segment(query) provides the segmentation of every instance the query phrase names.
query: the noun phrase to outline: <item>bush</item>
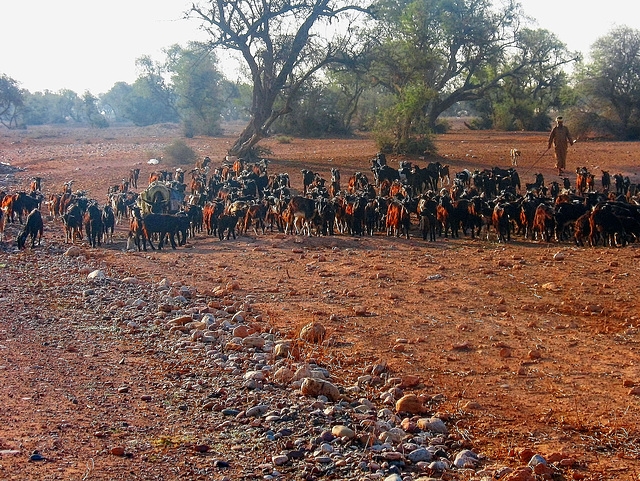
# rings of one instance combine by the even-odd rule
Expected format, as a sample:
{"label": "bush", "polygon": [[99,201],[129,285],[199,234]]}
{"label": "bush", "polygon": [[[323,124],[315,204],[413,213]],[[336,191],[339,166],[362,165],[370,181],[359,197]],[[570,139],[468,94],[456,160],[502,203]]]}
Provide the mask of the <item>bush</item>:
{"label": "bush", "polygon": [[439,134],[444,134],[448,132],[451,128],[451,126],[450,122],[446,119],[438,119],[438,121],[437,121],[434,129],[434,133]]}
{"label": "bush", "polygon": [[191,148],[182,140],[178,139],[164,149],[164,157],[168,163],[176,165],[184,165],[193,164],[196,160],[197,156],[195,151]]}
{"label": "bush", "polygon": [[183,122],[184,136],[187,138],[193,138],[195,135],[195,130],[193,125],[191,121],[187,120],[184,120]]}
{"label": "bush", "polygon": [[384,153],[389,153],[411,155],[421,155],[427,153],[436,153],[436,148],[431,135],[423,135],[411,137],[407,139],[401,140],[396,139],[391,133],[375,132],[374,136],[377,148]]}
{"label": "bush", "polygon": [[289,144],[293,142],[293,137],[285,135],[278,135],[274,137],[274,140],[279,143],[282,144]]}
{"label": "bush", "polygon": [[390,154],[394,152],[395,139],[393,135],[387,132],[374,131],[374,139],[377,147],[379,151],[386,154]]}

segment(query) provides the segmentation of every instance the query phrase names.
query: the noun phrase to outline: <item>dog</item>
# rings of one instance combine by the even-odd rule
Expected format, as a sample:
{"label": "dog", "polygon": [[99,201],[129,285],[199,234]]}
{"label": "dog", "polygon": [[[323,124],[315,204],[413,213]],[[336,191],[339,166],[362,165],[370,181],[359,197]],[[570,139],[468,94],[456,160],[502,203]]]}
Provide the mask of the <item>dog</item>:
{"label": "dog", "polygon": [[521,156],[521,152],[520,150],[515,148],[511,148],[510,150],[510,154],[512,163],[513,166],[517,166],[517,161],[520,156]]}

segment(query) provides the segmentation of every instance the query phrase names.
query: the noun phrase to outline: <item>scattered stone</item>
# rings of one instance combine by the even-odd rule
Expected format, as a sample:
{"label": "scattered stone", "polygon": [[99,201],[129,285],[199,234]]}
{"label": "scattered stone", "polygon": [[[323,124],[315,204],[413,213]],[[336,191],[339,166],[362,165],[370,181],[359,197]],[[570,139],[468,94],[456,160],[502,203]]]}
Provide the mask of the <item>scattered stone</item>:
{"label": "scattered stone", "polygon": [[367,314],[367,310],[365,306],[361,305],[358,305],[353,307],[354,314],[357,316],[366,316]]}
{"label": "scattered stone", "polygon": [[349,439],[353,439],[355,436],[355,432],[351,429],[346,426],[342,425],[337,425],[332,428],[331,434],[337,438],[341,438],[345,437]]}
{"label": "scattered stone", "polygon": [[268,405],[258,405],[250,408],[246,411],[245,415],[248,417],[259,417],[266,413],[269,410],[270,406]]}
{"label": "scattered stone", "polygon": [[72,246],[65,251],[64,255],[67,257],[77,257],[81,255],[82,254],[82,250],[78,247],[76,246]]}
{"label": "scattered stone", "polygon": [[541,352],[538,350],[533,349],[535,350],[530,350],[528,353],[528,358],[532,360],[536,360],[541,358],[542,356]]}
{"label": "scattered stone", "polygon": [[30,463],[31,462],[44,461],[45,459],[45,457],[36,450],[33,453],[29,458]]}
{"label": "scattered stone", "polygon": [[317,322],[313,322],[304,326],[300,332],[299,337],[304,340],[311,343],[320,343],[323,341],[326,334],[326,330],[324,326]]}
{"label": "scattered stone", "polygon": [[534,481],[535,477],[532,468],[527,466],[525,467],[520,467],[516,469],[508,475],[505,479],[505,481]]}
{"label": "scattered stone", "polygon": [[629,390],[628,395],[639,396],[640,396],[640,386],[636,386]]}
{"label": "scattered stone", "polygon": [[410,452],[407,457],[413,464],[417,464],[419,462],[431,462],[434,456],[431,452],[424,448],[419,448]]}
{"label": "scattered stone", "polygon": [[412,414],[421,414],[425,411],[425,407],[422,401],[414,394],[406,394],[396,402],[396,411],[400,413],[400,412],[404,412]]}
{"label": "scattered stone", "polygon": [[277,343],[274,349],[274,356],[278,358],[281,357],[287,357],[290,355],[291,351],[291,342],[287,341],[283,341],[285,342],[281,342]]}
{"label": "scattered stone", "polygon": [[12,449],[2,449],[4,450],[0,450],[0,456],[14,456],[22,454],[22,452],[18,450]]}
{"label": "scattered stone", "polygon": [[385,480],[383,481],[402,481],[402,477],[398,474],[392,474],[383,479]]}
{"label": "scattered stone", "polygon": [[264,347],[265,343],[265,339],[259,336],[251,336],[244,338],[242,341],[242,345],[246,347],[252,348],[256,348],[260,349]]}
{"label": "scattered stone", "polygon": [[272,379],[276,382],[284,385],[288,384],[292,381],[294,373],[286,367],[282,367],[275,372]]}
{"label": "scattered stone", "polygon": [[289,457],[286,455],[276,455],[278,456],[273,456],[272,459],[273,464],[277,466],[281,466],[285,464],[289,461]]}
{"label": "scattered stone", "polygon": [[417,421],[417,424],[419,428],[425,431],[429,431],[441,434],[448,434],[448,429],[442,419],[435,417],[430,418],[422,418]]}
{"label": "scattered stone", "polygon": [[233,329],[233,337],[245,338],[249,336],[251,333],[250,329],[245,325],[241,325]]}
{"label": "scattered stone", "polygon": [[517,454],[519,458],[522,462],[528,463],[534,454],[532,450],[528,448],[526,448],[519,450]]}
{"label": "scattered stone", "polygon": [[476,453],[470,450],[463,450],[457,454],[454,461],[454,465],[459,468],[474,468],[479,461]]}
{"label": "scattered stone", "polygon": [[512,354],[510,349],[505,347],[502,347],[499,352],[499,356],[502,358],[507,358],[511,357]]}
{"label": "scattered stone", "polygon": [[309,397],[325,396],[332,401],[338,401],[341,397],[339,389],[335,385],[330,382],[318,379],[308,377],[303,380],[301,387],[302,394]]}
{"label": "scattered stone", "polygon": [[94,270],[88,274],[87,279],[91,281],[97,281],[104,280],[106,277],[105,273],[101,270]]}

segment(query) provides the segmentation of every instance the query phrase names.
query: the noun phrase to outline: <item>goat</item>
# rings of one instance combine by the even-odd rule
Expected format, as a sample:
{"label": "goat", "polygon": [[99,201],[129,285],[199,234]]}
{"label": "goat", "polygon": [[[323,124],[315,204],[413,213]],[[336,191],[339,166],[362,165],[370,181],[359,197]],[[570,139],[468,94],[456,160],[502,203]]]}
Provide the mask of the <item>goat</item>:
{"label": "goat", "polygon": [[36,238],[39,246],[40,244],[44,229],[42,217],[40,211],[34,208],[27,217],[26,223],[22,232],[17,239],[17,245],[19,249],[24,249],[27,237],[31,236],[31,248],[35,247]]}

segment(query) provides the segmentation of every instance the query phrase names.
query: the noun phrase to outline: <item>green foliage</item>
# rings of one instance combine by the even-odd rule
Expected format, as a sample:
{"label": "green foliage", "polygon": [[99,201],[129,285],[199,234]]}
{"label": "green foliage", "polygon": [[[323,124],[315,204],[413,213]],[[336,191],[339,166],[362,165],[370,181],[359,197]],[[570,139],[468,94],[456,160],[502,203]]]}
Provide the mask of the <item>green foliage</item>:
{"label": "green foliage", "polygon": [[164,150],[164,158],[169,164],[176,165],[186,165],[193,164],[196,160],[197,156],[196,152],[181,139],[177,139],[166,147]]}
{"label": "green foliage", "polygon": [[352,121],[352,128],[365,131],[374,131],[379,113],[392,107],[395,102],[395,96],[380,86],[375,86],[364,91],[358,102],[357,109]]}
{"label": "green foliage", "polygon": [[128,115],[131,100],[134,95],[133,86],[125,82],[117,82],[109,91],[101,96],[100,101],[102,109],[104,110],[109,118],[115,122],[121,122],[132,121],[127,115]]}
{"label": "green foliage", "polygon": [[[435,130],[439,116],[461,102],[484,100],[489,96],[495,95],[484,107],[484,122],[490,124],[496,123],[512,130],[545,124],[544,114],[556,101],[554,95],[566,81],[562,67],[577,57],[567,52],[566,47],[547,31],[523,29],[524,20],[520,5],[515,1],[509,0],[499,9],[488,0],[379,0],[376,5],[381,27],[371,35],[372,49],[372,75],[377,84],[382,85],[396,97],[399,108],[396,135],[400,139],[411,131],[406,126],[414,123],[418,110],[429,128]],[[405,91],[419,87],[430,95],[415,96]],[[410,97],[413,105],[408,109],[406,103]]]}
{"label": "green foliage", "polygon": [[105,128],[109,126],[108,122],[98,109],[97,104],[98,99],[94,96],[88,91],[83,95],[83,118],[90,126],[100,128]]}
{"label": "green foliage", "polygon": [[282,144],[291,144],[293,141],[293,137],[285,135],[278,135],[274,137],[274,140],[279,143]]}
{"label": "green foliage", "polygon": [[316,137],[346,135],[350,134],[350,127],[343,114],[346,107],[347,99],[337,86],[328,85],[318,82],[311,82],[302,86],[296,96],[289,101],[289,112],[276,120],[272,126],[272,132],[288,134],[299,137]]}
{"label": "green foliage", "polygon": [[[306,0],[233,0],[218,2],[204,0],[193,3],[190,14],[202,21],[202,27],[210,36],[209,45],[235,51],[244,59],[250,79],[252,91],[249,123],[229,150],[230,154],[246,158],[259,141],[271,132],[275,121],[292,110],[294,101],[300,88],[322,68],[336,62],[346,62],[352,55],[355,43],[361,41],[355,16],[369,14],[362,0]],[[306,124],[301,128],[308,133],[314,125]],[[329,119],[329,127],[344,125]]]}
{"label": "green foliage", "polygon": [[[558,60],[552,62],[541,60],[523,65],[519,58],[509,58],[509,64],[515,69],[520,64],[517,74],[502,78],[498,83],[498,88],[488,90],[482,99],[475,104],[481,117],[480,122],[484,127],[512,131],[519,130],[542,131],[548,130],[552,120],[549,112],[565,109],[569,104],[563,94],[567,87],[567,77]],[[545,30],[534,30],[524,29],[519,34],[520,44],[529,51],[544,52],[550,59],[562,59],[566,53],[564,45],[552,34]]]}
{"label": "green foliage", "polygon": [[435,94],[430,88],[421,83],[416,83],[411,85],[407,85],[397,97],[396,103],[383,111],[379,117],[374,129],[375,138],[380,150],[401,154],[421,154],[427,152],[436,152],[432,137],[432,131],[427,119],[423,114],[424,103]]}
{"label": "green foliage", "polygon": [[406,139],[397,139],[392,134],[380,132],[375,132],[374,137],[377,147],[382,153],[389,153],[411,155],[421,155],[427,153],[436,153],[436,149],[432,135],[417,136]]}
{"label": "green foliage", "polygon": [[0,76],[0,123],[9,128],[14,128],[18,127],[19,118],[24,102],[24,91],[19,88],[18,82],[4,74]]}
{"label": "green foliage", "polygon": [[182,120],[186,137],[192,137],[196,135],[215,136],[221,133],[220,123],[222,108],[222,75],[216,68],[217,58],[207,47],[192,43],[185,49],[176,44],[166,51],[167,55],[166,70],[171,72],[171,80],[176,99],[176,108]]}
{"label": "green foliage", "polygon": [[173,95],[167,90],[163,80],[154,76],[141,76],[134,83],[130,95],[126,98],[125,105],[124,116],[138,126],[144,126],[167,122],[179,122],[179,117],[173,104]]}
{"label": "green foliage", "polygon": [[83,121],[83,101],[75,92],[65,89],[56,93],[46,90],[44,92],[28,93],[25,96],[25,103],[24,122],[28,125],[59,124],[64,124],[70,122],[77,122],[79,123]]}
{"label": "green foliage", "polygon": [[252,86],[246,83],[232,82],[224,79],[221,83],[221,96],[218,102],[220,106],[222,118],[228,121],[247,121],[250,117],[250,113],[252,98]]}
{"label": "green foliage", "polygon": [[623,26],[614,29],[606,35],[600,38],[593,44],[591,52],[592,61],[582,67],[576,76],[578,99],[576,115],[580,117],[580,122],[591,121],[590,131],[594,134],[610,136],[625,140],[640,140],[640,31]]}

